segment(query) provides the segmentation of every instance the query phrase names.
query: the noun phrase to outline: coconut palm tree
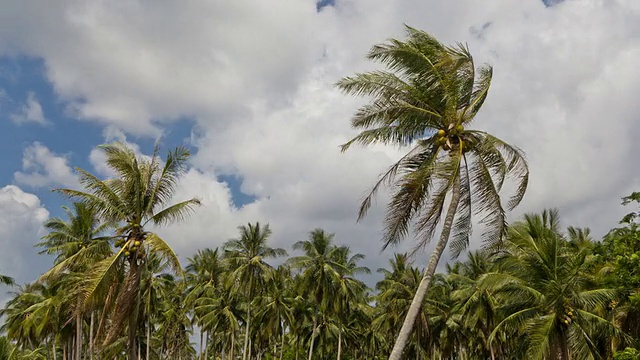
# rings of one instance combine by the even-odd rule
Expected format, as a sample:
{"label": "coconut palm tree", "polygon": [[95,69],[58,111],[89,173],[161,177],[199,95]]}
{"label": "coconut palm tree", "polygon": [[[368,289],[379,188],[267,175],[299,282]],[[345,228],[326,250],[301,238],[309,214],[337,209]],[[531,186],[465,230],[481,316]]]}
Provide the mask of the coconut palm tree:
{"label": "coconut palm tree", "polygon": [[[352,127],[362,131],[342,146],[343,152],[356,143],[364,145],[378,143],[412,147],[412,148],[384,173],[361,204],[359,218],[363,217],[371,205],[372,199],[382,185],[391,184],[391,199],[388,204],[383,239],[384,247],[397,243],[409,233],[413,224],[417,250],[423,248],[431,239],[438,225],[443,224],[441,233],[389,359],[399,360],[408,340],[436,267],[452,233],[451,249],[454,257],[464,250],[469,240],[472,214],[480,215],[480,223],[487,226],[482,239],[489,243],[498,242],[506,230],[506,209],[513,209],[521,200],[528,184],[528,168],[521,150],[485,132],[469,128],[487,97],[492,75],[492,68],[486,65],[476,68],[472,56],[463,44],[447,47],[425,32],[407,27],[408,40],[404,41],[393,39],[384,44],[373,46],[367,58],[384,63],[389,70],[364,73],[342,79],[337,86],[347,94],[373,96],[372,102],[361,107],[352,118]],[[515,182],[515,193],[504,207],[499,194],[505,179],[510,176]]]}
{"label": "coconut palm tree", "polygon": [[[227,270],[227,265],[219,254],[218,247],[214,250],[206,248],[198,251],[193,257],[188,259],[188,264],[186,267],[186,278],[188,286],[185,298],[185,303],[188,307],[193,309],[197,300],[206,296],[212,296],[224,283],[223,279]],[[209,334],[205,334],[199,312],[195,312],[193,318],[194,323],[200,327],[200,357],[208,358],[208,344]],[[205,341],[203,345],[203,338]]]}
{"label": "coconut palm tree", "polygon": [[505,331],[516,336],[524,336],[526,340],[526,359],[600,359],[599,352],[595,345],[599,336],[621,336],[621,331],[610,321],[598,315],[598,310],[606,307],[619,296],[618,291],[599,287],[592,266],[595,259],[586,248],[577,252],[573,245],[564,238],[559,229],[559,219],[557,211],[545,211],[541,214],[526,215],[525,220],[512,226],[497,264],[500,271],[486,275],[482,282],[484,286],[492,290],[502,303],[500,310],[507,315],[496,326],[489,340],[493,339],[498,331]]}
{"label": "coconut palm tree", "polygon": [[[178,274],[182,271],[177,257],[169,245],[156,234],[146,230],[149,224],[162,225],[181,220],[201,202],[196,198],[168,205],[177,186],[179,177],[184,171],[189,152],[186,148],[180,147],[168,153],[163,166],[158,145],[150,158],[136,155],[132,149],[121,143],[117,142],[99,147],[105,152],[107,158],[106,163],[117,175],[113,178],[102,180],[84,170],[76,168],[85,191],[69,189],[56,189],[62,194],[84,204],[91,209],[105,222],[120,224],[114,233],[121,239],[115,243],[122,248],[111,256],[95,264],[88,273],[81,289],[81,298],[87,301],[108,294],[114,299],[113,306],[109,308],[111,316],[109,330],[103,344],[107,346],[117,339],[128,321],[128,349],[130,358],[136,358],[136,337],[138,321],[136,307],[139,302],[141,274],[147,254],[154,253],[166,259]],[[124,270],[126,274],[121,281],[119,276]]]}
{"label": "coconut palm tree", "polygon": [[[62,206],[67,216],[67,220],[57,217],[47,220],[44,225],[48,232],[36,246],[45,247],[40,253],[46,253],[52,255],[57,255],[52,268],[41,276],[41,280],[63,277],[86,272],[90,266],[112,255],[112,249],[109,241],[111,236],[103,236],[106,231],[115,225],[111,223],[102,223],[97,216],[97,211],[82,203],[74,203],[72,208]],[[76,338],[75,340],[76,348],[75,352],[76,360],[80,360],[82,356],[82,339],[83,327],[82,320],[85,308],[78,297],[74,310]],[[93,328],[94,312],[91,312],[89,350],[93,357]],[[71,294],[78,286],[72,282],[67,282]]]}
{"label": "coconut palm tree", "polygon": [[315,229],[309,233],[309,240],[296,242],[293,246],[293,250],[303,250],[305,254],[301,256],[297,256],[289,259],[290,263],[294,269],[298,269],[301,273],[300,278],[302,287],[314,303],[315,307],[308,357],[309,360],[312,360],[315,339],[318,334],[318,323],[320,314],[330,307],[330,300],[334,292],[335,286],[339,281],[342,274],[346,272],[345,264],[342,263],[344,249],[343,249],[332,244],[334,234],[327,233],[321,229]]}
{"label": "coconut palm tree", "polygon": [[255,294],[265,288],[265,284],[274,274],[274,270],[272,266],[265,262],[265,259],[281,257],[287,254],[284,249],[267,247],[267,241],[271,233],[270,225],[261,226],[260,223],[243,225],[238,228],[240,232],[240,237],[236,239],[231,239],[224,244],[225,254],[225,258],[229,261],[230,271],[230,276],[228,280],[243,285],[236,287],[245,291],[247,298],[247,310],[245,322],[245,336],[243,350],[243,360],[248,356],[248,346],[250,337],[251,319],[251,305]]}

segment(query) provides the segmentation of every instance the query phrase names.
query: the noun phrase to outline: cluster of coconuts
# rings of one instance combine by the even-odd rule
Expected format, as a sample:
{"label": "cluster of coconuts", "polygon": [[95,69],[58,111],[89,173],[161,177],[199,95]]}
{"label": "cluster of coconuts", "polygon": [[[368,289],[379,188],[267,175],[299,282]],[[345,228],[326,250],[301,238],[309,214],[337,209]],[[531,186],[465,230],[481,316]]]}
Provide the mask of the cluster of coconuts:
{"label": "cluster of coconuts", "polygon": [[452,150],[456,144],[458,139],[455,137],[464,131],[464,127],[460,124],[456,125],[450,124],[447,130],[443,129],[439,129],[436,136],[435,140],[435,144],[442,147],[445,150]]}
{"label": "cluster of coconuts", "polygon": [[565,325],[569,325],[572,321],[574,317],[574,310],[570,305],[566,304],[565,305],[565,315],[563,320],[562,321]]}
{"label": "cluster of coconuts", "polygon": [[138,240],[119,240],[115,242],[115,246],[119,248],[121,247],[125,247],[127,249],[124,253],[125,256],[128,257],[133,253],[135,254],[141,245],[141,242]]}

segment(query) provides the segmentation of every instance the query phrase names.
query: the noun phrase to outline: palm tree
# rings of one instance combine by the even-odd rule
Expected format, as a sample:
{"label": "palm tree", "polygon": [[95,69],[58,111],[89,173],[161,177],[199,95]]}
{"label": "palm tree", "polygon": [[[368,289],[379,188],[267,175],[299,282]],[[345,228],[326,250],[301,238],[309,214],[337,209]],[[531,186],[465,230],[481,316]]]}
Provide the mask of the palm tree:
{"label": "palm tree", "polygon": [[[41,280],[59,277],[67,277],[71,274],[84,273],[91,265],[112,255],[112,249],[109,243],[110,237],[101,235],[107,230],[114,226],[110,223],[101,223],[97,216],[97,212],[83,203],[74,203],[72,209],[66,206],[62,207],[67,216],[67,221],[57,217],[47,220],[44,225],[48,232],[36,246],[46,247],[39,253],[57,254],[54,265],[51,269],[41,276]],[[76,360],[80,360],[82,351],[82,335],[83,331],[82,320],[84,309],[79,297],[75,307],[76,330],[75,349]],[[89,345],[89,351],[93,357],[93,323],[94,315],[92,311]],[[73,282],[68,282],[72,293],[77,284]]]}
{"label": "palm tree", "polygon": [[503,304],[500,310],[507,315],[494,329],[490,339],[499,331],[526,337],[526,359],[600,359],[598,350],[595,346],[599,336],[620,336],[621,332],[614,324],[598,315],[598,310],[606,307],[619,296],[617,290],[602,288],[596,281],[592,266],[595,259],[586,248],[577,251],[560,233],[557,211],[545,211],[539,215],[526,215],[525,220],[512,226],[497,264],[500,271],[487,275],[483,281],[485,287],[491,289]]}
{"label": "palm tree", "polygon": [[239,226],[240,237],[236,239],[231,239],[224,244],[225,256],[228,260],[230,265],[231,273],[230,281],[236,282],[236,284],[246,284],[241,287],[246,291],[247,299],[247,310],[245,322],[245,336],[243,350],[243,360],[247,358],[251,323],[251,304],[256,293],[265,287],[266,281],[272,277],[274,271],[273,267],[265,262],[265,259],[286,256],[285,249],[267,247],[267,243],[268,237],[272,234],[269,225],[261,226],[260,223]]}
{"label": "palm tree", "polygon": [[[109,330],[102,346],[107,346],[118,338],[128,318],[128,347],[129,355],[132,359],[136,356],[137,308],[139,303],[141,274],[147,254],[154,253],[166,259],[178,274],[182,271],[177,257],[169,245],[156,234],[146,231],[147,224],[162,225],[181,220],[201,202],[195,198],[167,206],[176,188],[178,179],[184,171],[189,152],[186,148],[179,147],[168,153],[163,166],[159,154],[159,146],[155,148],[151,158],[136,156],[133,150],[120,142],[101,146],[107,157],[106,163],[116,174],[115,178],[101,180],[84,170],[77,168],[81,183],[86,191],[81,191],[70,189],[58,189],[62,194],[85,204],[96,212],[99,217],[106,222],[120,224],[115,233],[121,239],[115,244],[122,247],[117,253],[95,264],[88,273],[81,289],[81,297],[86,300],[114,291],[118,291],[111,311],[112,317]],[[126,275],[118,287],[118,276],[126,268]]]}
{"label": "palm tree", "polygon": [[[186,267],[186,274],[188,286],[185,301],[186,305],[190,308],[195,308],[195,304],[198,299],[207,296],[212,296],[224,283],[223,279],[227,269],[225,263],[219,254],[218,247],[214,250],[208,248],[198,251],[193,257],[188,259],[189,264]],[[209,333],[205,336],[200,315],[197,311],[193,318],[194,322],[200,327],[200,358],[208,359],[208,345]],[[203,338],[207,341],[203,344]]]}
{"label": "palm tree", "polygon": [[333,292],[335,284],[339,282],[341,275],[346,271],[345,264],[341,263],[343,256],[344,249],[333,245],[334,234],[330,234],[321,229],[315,229],[309,233],[309,240],[296,242],[293,246],[293,250],[303,250],[305,254],[301,256],[294,257],[289,260],[292,267],[301,271],[300,279],[303,287],[315,303],[315,310],[313,318],[313,323],[308,356],[309,360],[313,357],[314,341],[318,334],[318,322],[320,312],[329,309],[331,296]]}
{"label": "palm tree", "polygon": [[[279,358],[282,359],[284,348],[285,331],[287,326],[293,323],[293,315],[292,311],[293,301],[293,293],[291,287],[292,284],[291,271],[287,266],[281,266],[276,269],[275,275],[267,284],[264,294],[259,300],[259,306],[260,310],[257,316],[261,329],[269,329],[272,334],[277,337],[279,333],[280,341],[280,353]],[[273,358],[275,359],[277,355],[274,350]]]}
{"label": "palm tree", "polygon": [[[359,218],[363,217],[371,205],[372,199],[381,186],[388,183],[392,185],[392,195],[388,205],[383,239],[384,247],[397,243],[409,233],[412,223],[417,242],[416,249],[424,247],[431,239],[439,223],[443,223],[440,238],[436,245],[389,359],[399,360],[408,340],[435,269],[453,231],[451,250],[455,257],[468,245],[472,213],[481,216],[481,223],[487,226],[482,239],[489,243],[498,242],[506,230],[506,215],[499,194],[505,178],[509,176],[516,181],[514,194],[505,208],[512,209],[521,201],[528,183],[528,167],[520,150],[485,132],[468,128],[486,99],[492,76],[492,67],[485,65],[476,69],[472,56],[464,45],[446,47],[425,32],[407,27],[408,41],[391,39],[388,43],[374,46],[368,54],[369,59],[383,62],[390,70],[360,74],[342,79],[336,86],[348,94],[373,96],[373,102],[361,107],[352,118],[352,127],[363,131],[342,146],[344,152],[354,143],[365,145],[379,143],[413,147],[382,175],[360,207]],[[444,221],[441,221],[447,197],[449,202]]]}

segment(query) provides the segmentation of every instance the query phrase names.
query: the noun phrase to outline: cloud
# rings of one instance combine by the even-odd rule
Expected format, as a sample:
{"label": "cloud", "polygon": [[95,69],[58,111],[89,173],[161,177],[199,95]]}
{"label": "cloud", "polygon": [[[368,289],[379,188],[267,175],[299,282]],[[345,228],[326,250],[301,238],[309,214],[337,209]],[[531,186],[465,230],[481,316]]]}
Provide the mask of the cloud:
{"label": "cloud", "polygon": [[[43,58],[49,78],[61,99],[69,102],[69,113],[85,121],[96,121],[125,133],[112,135],[116,139],[131,134],[154,137],[162,133],[166,122],[185,117],[195,120],[193,143],[197,150],[175,200],[200,196],[206,204],[182,225],[160,230],[184,257],[200,246],[217,246],[236,233],[235,227],[251,220],[272,223],[274,244],[285,247],[306,237],[307,231],[320,226],[337,233],[336,240],[366,254],[371,268],[383,267],[390,252],[379,254],[385,196],[382,192],[363,223],[355,224],[358,202],[380,173],[406,149],[375,147],[340,153],[337,146],[355,134],[347,121],[363,99],[351,99],[337,92],[332,83],[344,76],[381,67],[362,59],[370,47],[390,37],[403,38],[403,22],[428,31],[447,44],[466,40],[478,63],[494,64],[495,74],[489,98],[475,125],[525,149],[533,172],[529,192],[514,215],[559,206],[567,225],[592,226],[597,237],[614,225],[623,212],[617,199],[640,186],[640,178],[633,166],[638,149],[637,95],[640,72],[634,61],[640,54],[640,6],[636,0],[569,1],[547,8],[541,0],[505,1],[431,1],[341,0],[317,13],[315,1],[274,1],[260,5],[248,1],[163,3],[145,7],[146,2],[121,3],[77,1],[62,6],[13,1],[5,5],[11,10],[0,14],[0,54],[28,54]],[[228,186],[218,181],[219,174],[235,174],[244,179],[241,191],[256,196],[256,202],[234,209]],[[99,174],[107,174],[97,151],[89,156]],[[411,247],[408,240],[397,251]]]}
{"label": "cloud", "polygon": [[8,185],[0,189],[0,248],[0,273],[11,276],[20,284],[33,280],[48,267],[49,261],[30,261],[38,251],[33,247],[44,233],[42,223],[48,219],[49,213],[44,207],[36,195],[25,192],[15,185]]}
{"label": "cloud", "polygon": [[[27,100],[25,104],[21,108],[18,112],[9,115],[10,119],[15,123],[19,125],[26,123],[36,123],[42,125],[46,125],[50,123],[45,119],[43,111],[41,106],[33,92],[29,92]],[[0,97],[3,97],[4,92],[0,92]]]}
{"label": "cloud", "polygon": [[79,184],[78,179],[68,164],[68,159],[64,156],[58,155],[52,152],[45,146],[38,142],[35,142],[26,148],[23,153],[22,170],[14,173],[14,179],[18,184],[30,186],[35,188],[53,186],[61,186],[73,188],[78,188]]}

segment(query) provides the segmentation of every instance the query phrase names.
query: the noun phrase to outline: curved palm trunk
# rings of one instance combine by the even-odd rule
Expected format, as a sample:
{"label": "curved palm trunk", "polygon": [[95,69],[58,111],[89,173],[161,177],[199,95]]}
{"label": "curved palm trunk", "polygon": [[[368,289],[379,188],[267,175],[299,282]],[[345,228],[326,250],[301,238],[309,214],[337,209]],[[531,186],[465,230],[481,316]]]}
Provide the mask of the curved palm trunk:
{"label": "curved palm trunk", "polygon": [[460,198],[459,178],[456,178],[453,187],[451,201],[445,219],[440,238],[432,254],[427,268],[424,274],[411,304],[408,312],[388,360],[400,360],[403,352],[409,340],[412,330],[417,318],[426,294],[441,256],[445,249],[448,241]]}

